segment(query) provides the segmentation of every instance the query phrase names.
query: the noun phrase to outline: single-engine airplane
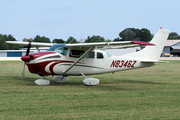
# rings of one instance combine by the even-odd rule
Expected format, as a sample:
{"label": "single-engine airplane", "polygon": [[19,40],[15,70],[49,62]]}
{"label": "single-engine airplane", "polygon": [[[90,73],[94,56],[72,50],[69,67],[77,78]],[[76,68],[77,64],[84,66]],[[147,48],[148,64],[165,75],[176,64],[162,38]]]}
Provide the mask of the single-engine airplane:
{"label": "single-engine airplane", "polygon": [[[42,79],[38,79],[34,82],[38,85],[49,85],[50,81],[44,78],[45,76],[56,75],[53,80],[58,83],[63,83],[69,81],[68,76],[84,76],[85,79],[83,81],[85,85],[95,85],[99,84],[99,79],[93,78],[87,78],[86,75],[90,75],[106,73],[132,69],[152,66],[159,62],[159,58],[168,36],[170,31],[164,29],[160,29],[154,37],[148,44],[148,42],[134,41],[112,42],[87,43],[69,44],[62,44],[42,43],[30,42],[6,41],[7,44],[11,44],[28,45],[28,49],[27,50],[26,55],[21,58],[25,63],[27,65],[30,72],[42,76]],[[116,48],[120,49],[134,47],[138,46],[147,46],[140,51],[128,54],[121,56],[114,56],[107,53],[101,49],[112,49]],[[37,47],[50,47],[47,52],[41,52],[37,53],[29,54],[30,46],[32,45]],[[23,69],[22,76],[23,77],[24,71]]]}

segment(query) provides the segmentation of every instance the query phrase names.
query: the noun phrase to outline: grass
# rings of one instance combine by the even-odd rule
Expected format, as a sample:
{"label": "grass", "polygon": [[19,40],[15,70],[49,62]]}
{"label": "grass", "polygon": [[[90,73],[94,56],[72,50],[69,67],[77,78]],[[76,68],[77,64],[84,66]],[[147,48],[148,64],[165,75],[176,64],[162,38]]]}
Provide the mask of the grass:
{"label": "grass", "polygon": [[[38,86],[34,84],[35,79],[41,78],[38,75],[29,73],[27,66],[25,73],[25,80],[20,80],[20,76],[23,66],[23,62],[19,61],[0,61],[0,119],[4,120],[13,119],[44,119],[42,120],[51,119],[120,119],[168,119],[180,119],[180,61],[172,61],[169,63],[162,63],[152,67],[133,70],[117,72],[114,74],[106,74],[91,76],[100,79],[100,85],[88,87],[83,84],[83,77],[69,77],[70,79],[68,83],[60,84],[55,84],[52,80],[50,86]],[[51,76],[46,79],[52,79]]]}

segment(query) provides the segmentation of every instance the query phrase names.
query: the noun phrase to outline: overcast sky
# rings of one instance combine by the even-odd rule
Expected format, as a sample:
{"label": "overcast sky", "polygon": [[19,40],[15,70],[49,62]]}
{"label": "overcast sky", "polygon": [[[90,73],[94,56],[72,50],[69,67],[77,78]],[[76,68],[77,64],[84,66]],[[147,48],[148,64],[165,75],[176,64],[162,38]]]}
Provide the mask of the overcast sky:
{"label": "overcast sky", "polygon": [[118,37],[120,32],[127,28],[146,28],[150,30],[152,34],[156,34],[157,31],[162,27],[171,31],[180,34],[180,0],[0,0],[0,34],[10,34],[14,36],[18,41],[22,41],[24,37],[25,38],[33,38],[37,35],[48,37],[52,42],[55,38],[67,40],[71,36],[75,37],[78,40],[87,38],[87,36],[99,35],[107,39],[113,40],[113,39]]}

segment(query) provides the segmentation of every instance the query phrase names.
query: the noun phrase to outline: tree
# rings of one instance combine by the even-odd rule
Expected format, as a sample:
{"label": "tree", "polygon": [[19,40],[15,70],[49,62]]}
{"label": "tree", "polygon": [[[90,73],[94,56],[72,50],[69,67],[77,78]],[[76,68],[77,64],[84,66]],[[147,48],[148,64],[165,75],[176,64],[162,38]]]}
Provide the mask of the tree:
{"label": "tree", "polygon": [[70,36],[67,40],[66,42],[67,44],[72,43],[78,43],[78,41],[74,38]]}
{"label": "tree", "polygon": [[23,42],[29,42],[29,39],[25,38],[24,37]]}
{"label": "tree", "polygon": [[107,42],[113,42],[109,39],[106,39],[108,40],[104,40]]}
{"label": "tree", "polygon": [[52,43],[64,43],[66,42],[62,39],[54,39]]}
{"label": "tree", "polygon": [[124,41],[118,37],[114,39],[113,42],[120,41]]}
{"label": "tree", "polygon": [[136,36],[134,40],[136,41],[140,41],[141,35],[141,30],[140,29],[130,28],[130,30],[132,30],[135,34],[136,32]]}
{"label": "tree", "polygon": [[[16,41],[16,39],[11,35],[7,35],[9,36],[5,35],[4,34],[4,38],[6,38],[6,41]],[[14,45],[8,44],[10,50],[15,50],[19,49],[20,46],[18,45]]]}
{"label": "tree", "polygon": [[5,43],[6,39],[1,33],[0,35],[0,50],[8,50],[9,48],[8,44]]}
{"label": "tree", "polygon": [[140,41],[142,41],[149,42],[153,37],[153,36],[148,29],[144,28],[142,28],[141,31]]}
{"label": "tree", "polygon": [[33,42],[40,42],[47,43],[51,43],[50,39],[44,36],[40,37],[38,34],[34,39]]}
{"label": "tree", "polygon": [[140,29],[130,28],[126,28],[126,29],[119,33],[119,36],[123,39],[117,39],[117,38],[113,40],[116,41],[122,40],[125,41],[133,41],[131,40],[138,41],[142,41],[149,42],[153,37],[153,36],[148,29],[144,28],[143,27],[140,31]]}
{"label": "tree", "polygon": [[17,50],[23,47],[21,46],[23,45],[16,45],[6,44],[5,41],[16,41],[16,39],[11,35],[4,35],[0,34],[1,38],[0,37],[1,48],[0,49],[3,50],[8,50],[9,49],[13,50]]}
{"label": "tree", "polygon": [[130,29],[131,28],[126,28],[126,29],[119,33],[119,35],[122,39],[124,41],[133,41],[131,40],[135,39],[136,35],[137,34]]}
{"label": "tree", "polygon": [[106,42],[104,38],[100,36],[96,36],[94,35],[91,37],[88,36],[86,40],[85,39],[85,43],[99,42]]}
{"label": "tree", "polygon": [[171,32],[169,35],[168,39],[172,39],[170,40],[175,39],[180,39],[180,36],[175,32]]}

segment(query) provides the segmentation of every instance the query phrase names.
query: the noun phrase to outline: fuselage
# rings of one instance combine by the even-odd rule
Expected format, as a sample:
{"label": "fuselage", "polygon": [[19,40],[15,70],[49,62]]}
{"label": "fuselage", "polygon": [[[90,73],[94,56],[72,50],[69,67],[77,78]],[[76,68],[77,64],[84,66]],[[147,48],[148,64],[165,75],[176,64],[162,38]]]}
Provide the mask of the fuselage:
{"label": "fuselage", "polygon": [[43,52],[39,53],[29,54],[29,56],[23,56],[21,60],[25,61],[28,68],[31,73],[39,74],[40,76],[55,75],[59,75],[76,76],[81,75],[81,73],[85,74],[86,75],[100,74],[104,73],[113,72],[124,70],[133,69],[142,67],[146,67],[154,65],[154,63],[141,63],[139,59],[135,58],[126,57],[126,58],[122,56],[113,56],[109,54],[102,50],[93,50],[90,52],[72,67],[68,72],[64,73],[81,55],[85,52],[84,50],[80,49],[65,48],[64,46],[59,46],[62,48],[58,49],[55,49],[52,51]]}

